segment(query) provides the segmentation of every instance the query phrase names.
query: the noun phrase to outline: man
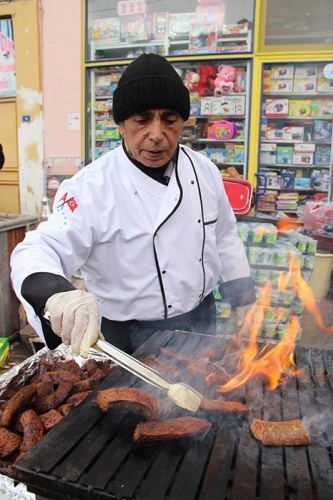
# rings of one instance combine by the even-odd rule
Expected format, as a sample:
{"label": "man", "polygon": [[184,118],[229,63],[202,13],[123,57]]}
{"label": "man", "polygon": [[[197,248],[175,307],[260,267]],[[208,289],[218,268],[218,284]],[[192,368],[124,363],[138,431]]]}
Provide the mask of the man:
{"label": "man", "polygon": [[[13,287],[26,309],[30,323],[51,349],[62,342],[71,345],[73,353],[87,356],[89,347],[97,340],[100,328],[107,341],[130,353],[156,331],[176,329],[214,334],[216,314],[212,289],[220,282],[220,292],[241,315],[245,306],[255,301],[255,293],[243,244],[238,236],[235,217],[228,201],[219,172],[215,165],[203,155],[178,144],[184,123],[190,115],[189,93],[178,74],[166,59],[154,54],[143,54],[129,65],[120,79],[113,96],[113,115],[123,137],[122,145],[99,158],[61,185],[56,196],[52,215],[34,231],[28,232],[24,241],[15,248],[11,258]],[[88,291],[76,290],[68,280],[77,269],[81,269]],[[45,320],[45,311],[50,321]]]}
{"label": "man", "polygon": [[4,165],[5,161],[5,156],[3,152],[3,148],[1,143],[0,146],[0,171]]}

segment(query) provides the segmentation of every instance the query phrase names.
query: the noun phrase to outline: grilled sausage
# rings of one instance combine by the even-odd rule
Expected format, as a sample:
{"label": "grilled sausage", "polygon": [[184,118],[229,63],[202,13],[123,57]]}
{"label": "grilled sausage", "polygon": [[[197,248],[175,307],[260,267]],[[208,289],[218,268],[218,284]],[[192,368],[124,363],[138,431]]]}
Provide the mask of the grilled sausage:
{"label": "grilled sausage", "polygon": [[92,373],[90,377],[75,383],[72,389],[72,393],[85,392],[89,390],[91,390],[95,388],[104,380],[105,376],[105,375],[104,371],[98,368]]}
{"label": "grilled sausage", "polygon": [[8,430],[8,429],[4,428],[0,428],[0,457],[2,458],[6,457],[12,453],[21,446],[21,437],[15,433]]}
{"label": "grilled sausage", "polygon": [[74,384],[79,381],[80,381],[80,374],[69,372],[71,371],[63,370],[60,370],[56,371],[46,372],[43,376],[41,381],[46,382],[50,381],[54,383],[55,384],[60,384],[60,382],[65,381],[69,381],[73,383],[71,384]]}
{"label": "grilled sausage", "polygon": [[72,395],[71,395],[66,399],[65,404],[72,404],[75,406],[76,406],[82,402],[92,391],[90,390],[91,391],[87,391],[76,393]]}
{"label": "grilled sausage", "polygon": [[254,436],[264,444],[267,445],[281,446],[296,445],[305,445],[310,443],[310,437],[308,431],[301,421],[297,419],[286,421],[265,421],[258,419],[254,419],[251,425],[251,430]]}
{"label": "grilled sausage", "polygon": [[41,440],[44,434],[44,427],[38,415],[31,409],[24,411],[20,417],[20,422],[23,428],[23,439],[20,448],[20,453],[25,452],[32,448],[37,442]]}
{"label": "grilled sausage", "polygon": [[203,398],[200,404],[199,409],[203,411],[216,412],[227,413],[242,414],[246,414],[249,412],[249,408],[241,403],[236,401],[229,401],[219,400],[207,399]]}
{"label": "grilled sausage", "polygon": [[69,394],[73,386],[72,382],[69,380],[62,380],[59,384],[55,392],[48,395],[43,398],[39,398],[33,403],[32,407],[35,412],[39,415],[45,413],[50,410],[55,408],[61,404],[65,400]]}
{"label": "grilled sausage", "polygon": [[112,409],[122,409],[140,414],[147,419],[155,419],[160,418],[165,410],[165,406],[163,402],[157,398],[141,390],[133,388],[123,388],[112,388],[100,391],[97,396],[96,402],[102,411],[106,412]]}
{"label": "grilled sausage", "polygon": [[142,442],[167,440],[199,435],[209,429],[211,425],[207,420],[194,417],[182,417],[178,418],[157,421],[141,422],[136,426],[133,437],[133,442]]}
{"label": "grilled sausage", "polygon": [[0,426],[3,427],[8,427],[15,415],[21,411],[28,406],[31,402],[36,392],[36,384],[30,384],[21,388],[11,399],[7,401],[4,409],[1,415]]}
{"label": "grilled sausage", "polygon": [[52,409],[46,413],[39,415],[39,417],[42,423],[45,430],[47,431],[56,425],[63,417],[57,410],[53,409]]}

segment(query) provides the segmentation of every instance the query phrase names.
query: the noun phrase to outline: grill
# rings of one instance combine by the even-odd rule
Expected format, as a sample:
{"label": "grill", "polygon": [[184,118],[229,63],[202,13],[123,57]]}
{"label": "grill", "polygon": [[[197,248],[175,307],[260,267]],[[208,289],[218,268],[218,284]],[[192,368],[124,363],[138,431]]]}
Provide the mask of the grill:
{"label": "grill", "polygon": [[[103,414],[94,403],[97,391],[90,394],[87,399],[65,418],[14,466],[14,478],[26,484],[30,491],[47,498],[58,499],[88,499],[187,500],[256,499],[271,500],[302,499],[332,499],[333,489],[332,423],[333,417],[333,352],[296,347],[295,360],[302,372],[286,384],[272,391],[267,390],[264,383],[257,378],[247,384],[243,391],[245,403],[251,410],[246,418],[219,416],[212,420],[212,427],[204,436],[156,443],[133,444],[132,436],[138,417],[115,411]],[[134,353],[136,357],[161,356],[160,347],[199,357],[207,352],[207,348],[220,349],[230,341],[222,338],[184,332],[159,331]],[[311,444],[307,446],[264,446],[252,436],[249,426],[252,418],[271,420],[303,419],[311,434]],[[98,391],[113,386],[134,386],[161,396],[156,390],[119,368],[100,385]],[[183,410],[176,409],[177,416],[183,415]]]}

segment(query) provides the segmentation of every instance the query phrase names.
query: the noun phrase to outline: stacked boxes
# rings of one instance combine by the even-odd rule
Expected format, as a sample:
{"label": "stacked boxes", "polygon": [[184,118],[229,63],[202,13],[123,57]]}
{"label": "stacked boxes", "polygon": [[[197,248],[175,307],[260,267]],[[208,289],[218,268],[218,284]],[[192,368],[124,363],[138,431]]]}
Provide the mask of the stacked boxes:
{"label": "stacked boxes", "polygon": [[[291,231],[278,235],[276,226],[270,223],[238,222],[238,232],[246,248],[251,271],[251,275],[255,282],[257,298],[255,320],[261,321],[258,327],[258,340],[264,339],[278,343],[287,331],[291,315],[297,315],[300,323],[303,310],[303,305],[297,294],[295,283],[296,276],[290,275],[285,286],[280,285],[285,282],[290,269],[291,256],[300,264],[301,275],[305,282],[309,283],[314,266],[314,263],[317,241],[295,231]],[[227,297],[222,297],[216,292],[215,296],[217,303],[219,329],[221,334],[234,334],[237,330],[234,318],[228,306]],[[267,288],[262,288],[270,281],[271,283],[271,295],[267,298]],[[301,338],[301,328],[297,338]]]}

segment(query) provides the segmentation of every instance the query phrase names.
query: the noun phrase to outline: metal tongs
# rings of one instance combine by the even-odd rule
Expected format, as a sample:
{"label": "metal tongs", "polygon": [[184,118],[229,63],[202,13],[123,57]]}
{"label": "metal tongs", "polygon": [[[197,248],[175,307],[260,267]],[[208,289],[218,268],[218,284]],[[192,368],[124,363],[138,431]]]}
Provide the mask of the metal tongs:
{"label": "metal tongs", "polygon": [[169,398],[178,406],[187,410],[194,412],[199,408],[201,401],[203,397],[200,393],[190,386],[184,383],[173,383],[166,379],[161,377],[157,371],[147,366],[135,358],[105,341],[100,339],[98,339],[96,343],[92,347],[104,353],[119,365],[140,378],[146,382],[167,392]]}

